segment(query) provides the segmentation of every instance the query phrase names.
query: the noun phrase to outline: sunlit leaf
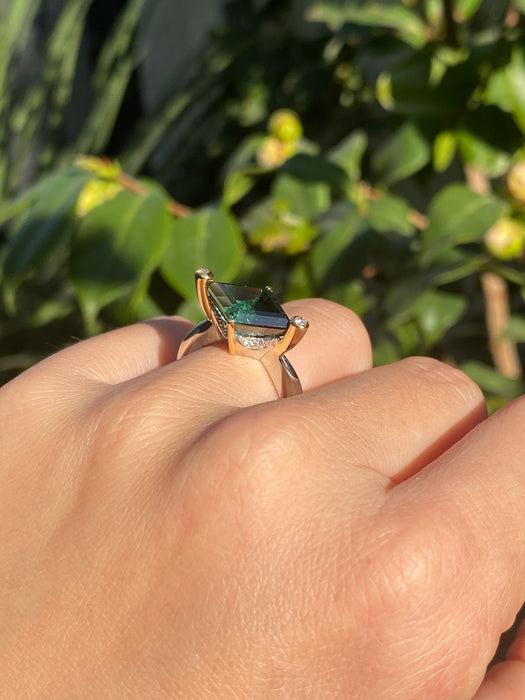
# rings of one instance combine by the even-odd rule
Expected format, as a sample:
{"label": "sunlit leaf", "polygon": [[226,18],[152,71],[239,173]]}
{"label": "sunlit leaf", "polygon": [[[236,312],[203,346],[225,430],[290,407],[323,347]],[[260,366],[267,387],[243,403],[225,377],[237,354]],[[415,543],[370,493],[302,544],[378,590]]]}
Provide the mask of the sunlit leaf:
{"label": "sunlit leaf", "polygon": [[349,0],[345,3],[337,2],[337,0],[323,0],[312,5],[307,12],[307,18],[312,21],[325,22],[332,30],[338,30],[345,24],[355,24],[370,27],[378,27],[394,30],[415,44],[421,45],[425,40],[425,26],[417,14],[408,8],[398,4],[386,4],[378,2],[369,2],[363,4]]}
{"label": "sunlit leaf", "polygon": [[427,246],[423,256],[427,261],[438,254],[447,247],[477,241],[481,241],[484,234],[494,223],[508,211],[510,205],[495,195],[476,193],[463,184],[452,184],[440,191],[433,200],[429,212],[429,224],[424,233],[424,241]]}
{"label": "sunlit leaf", "polygon": [[525,387],[523,380],[519,379],[514,380],[504,376],[492,367],[477,361],[470,360],[461,364],[460,369],[466,374],[484,391],[490,393],[499,395],[507,399],[512,399],[517,397],[524,393]]}
{"label": "sunlit leaf", "polygon": [[76,289],[87,323],[92,322],[101,308],[113,301],[134,291],[146,281],[162,259],[171,235],[173,222],[167,210],[165,200],[156,193],[145,196],[125,191],[89,212],[82,221],[72,247],[71,260],[71,278]]}
{"label": "sunlit leaf", "polygon": [[372,167],[378,179],[385,184],[392,184],[404,179],[419,171],[430,161],[431,155],[429,144],[415,124],[407,123],[391,136],[389,140],[376,151],[372,158]]}
{"label": "sunlit leaf", "polygon": [[481,4],[482,0],[454,0],[453,7],[453,12],[455,21],[462,23],[472,18],[479,8]]}
{"label": "sunlit leaf", "polygon": [[477,55],[459,52],[449,56],[443,49],[437,50],[430,44],[400,62],[380,76],[377,87],[378,98],[386,110],[413,118],[453,118],[458,111],[465,108],[469,98],[477,86],[479,78],[479,65],[480,59]]}
{"label": "sunlit leaf", "polygon": [[244,197],[253,187],[255,183],[255,177],[249,171],[235,170],[227,175],[224,183],[222,200],[224,205],[229,208],[231,207]]}
{"label": "sunlit leaf", "polygon": [[311,269],[320,288],[328,290],[361,275],[362,270],[369,258],[369,246],[366,236],[367,222],[359,213],[356,206],[348,202],[346,207],[341,210],[339,217],[325,234],[319,237],[312,249],[311,258]]}
{"label": "sunlit leaf", "polygon": [[497,177],[505,173],[509,167],[513,152],[522,141],[522,137],[510,116],[494,107],[481,107],[471,114],[456,134],[460,154],[463,162],[477,169],[492,178]]}
{"label": "sunlit leaf", "polygon": [[360,130],[353,132],[332,149],[329,154],[329,159],[342,168],[347,173],[348,177],[351,182],[357,182],[361,176],[361,162],[367,147],[368,139],[366,132]]}
{"label": "sunlit leaf", "polygon": [[461,295],[433,289],[429,289],[420,296],[413,304],[411,311],[418,324],[426,345],[428,349],[439,341],[446,331],[458,322],[467,308],[467,299]]}
{"label": "sunlit leaf", "polygon": [[447,130],[440,132],[434,140],[433,157],[433,163],[434,169],[438,172],[443,172],[450,166],[457,150],[457,138],[454,132]]}
{"label": "sunlit leaf", "polygon": [[415,231],[415,226],[410,222],[411,209],[410,205],[402,198],[391,195],[385,195],[369,202],[368,219],[372,228],[379,232],[395,232],[405,236],[411,236]]}
{"label": "sunlit leaf", "polygon": [[327,210],[331,202],[330,187],[323,182],[304,182],[285,173],[277,178],[272,189],[272,197],[277,207],[298,215],[307,219],[313,218]]}
{"label": "sunlit leaf", "polygon": [[509,319],[505,328],[503,336],[506,338],[522,343],[525,342],[525,317],[521,316],[513,315]]}
{"label": "sunlit leaf", "polygon": [[199,268],[206,267],[214,272],[216,279],[229,282],[235,276],[240,266],[243,252],[243,241],[235,219],[223,210],[209,208],[197,212],[186,218],[178,219],[174,224],[171,239],[162,261],[161,272],[171,286],[186,298],[192,298],[195,292],[194,279],[194,271]]}
{"label": "sunlit leaf", "polygon": [[18,196],[4,201],[0,203],[0,224],[27,211],[32,204],[39,198],[46,199],[52,195],[53,189],[61,190],[70,177],[77,177],[82,176],[84,182],[88,180],[89,174],[84,174],[77,168],[66,168],[44,177],[31,187],[23,192]]}
{"label": "sunlit leaf", "polygon": [[520,130],[525,134],[525,56],[523,47],[516,45],[513,49],[509,62],[502,68],[493,72],[489,77],[484,95],[484,99],[487,104],[493,104],[506,111],[511,113]]}
{"label": "sunlit leaf", "polygon": [[298,179],[305,182],[318,183],[323,183],[329,186],[337,192],[341,193],[346,192],[348,184],[348,179],[347,174],[343,168],[323,157],[301,153],[286,161],[280,169],[284,172],[289,173]]}
{"label": "sunlit leaf", "polygon": [[[6,278],[20,278],[43,263],[56,247],[68,243],[73,221],[74,207],[79,194],[88,179],[88,174],[78,172],[72,176],[68,173],[60,173],[42,182],[37,193],[38,197],[33,203],[20,227],[8,242],[6,257],[4,263],[4,274]],[[16,212],[16,208],[6,213],[12,215]]]}

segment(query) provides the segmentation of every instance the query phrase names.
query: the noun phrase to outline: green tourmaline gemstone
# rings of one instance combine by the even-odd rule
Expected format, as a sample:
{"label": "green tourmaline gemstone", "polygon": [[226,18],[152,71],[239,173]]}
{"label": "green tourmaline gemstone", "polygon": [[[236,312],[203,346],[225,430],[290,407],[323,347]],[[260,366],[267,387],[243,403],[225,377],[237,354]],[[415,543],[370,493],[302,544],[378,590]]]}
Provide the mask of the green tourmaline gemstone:
{"label": "green tourmaline gemstone", "polygon": [[251,301],[239,301],[231,306],[224,309],[226,315],[229,319],[242,324],[252,325],[256,316],[256,312],[254,306],[256,300]]}
{"label": "green tourmaline gemstone", "polygon": [[279,339],[284,335],[289,325],[289,320],[285,312],[275,298],[267,289],[263,289],[240,286],[217,282],[210,282],[207,287],[207,292],[210,305],[218,320],[220,325],[224,324],[223,333],[226,333],[226,323],[234,321],[236,335],[254,338],[261,337]]}

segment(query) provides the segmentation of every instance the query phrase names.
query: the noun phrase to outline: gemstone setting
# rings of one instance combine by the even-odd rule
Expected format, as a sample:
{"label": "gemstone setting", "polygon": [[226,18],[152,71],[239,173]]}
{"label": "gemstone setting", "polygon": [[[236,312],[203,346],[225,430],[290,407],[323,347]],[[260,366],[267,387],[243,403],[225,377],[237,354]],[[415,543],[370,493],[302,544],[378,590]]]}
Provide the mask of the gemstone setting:
{"label": "gemstone setting", "polygon": [[235,338],[238,343],[249,350],[260,350],[273,347],[283,339],[290,325],[290,320],[268,287],[263,289],[229,284],[212,281],[208,281],[206,285],[206,296],[220,333],[226,339],[228,335],[228,324],[233,324]]}

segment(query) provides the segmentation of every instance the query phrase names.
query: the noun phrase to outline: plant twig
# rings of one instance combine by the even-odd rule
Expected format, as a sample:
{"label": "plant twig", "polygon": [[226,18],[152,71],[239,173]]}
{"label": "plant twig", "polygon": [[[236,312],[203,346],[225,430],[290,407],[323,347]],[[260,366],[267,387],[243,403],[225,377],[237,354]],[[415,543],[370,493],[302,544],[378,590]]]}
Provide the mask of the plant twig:
{"label": "plant twig", "polygon": [[[486,326],[490,349],[494,365],[501,374],[513,380],[523,375],[516,343],[510,339],[502,336],[508,324],[510,309],[508,284],[503,278],[490,271],[486,271],[481,274],[480,279],[484,299]],[[470,166],[465,166],[466,181],[472,190],[482,194],[488,194],[491,190],[490,183],[486,175],[481,171]]]}
{"label": "plant twig", "polygon": [[489,339],[489,345],[495,366],[501,374],[512,379],[522,376],[522,371],[516,345],[512,340],[502,337],[507,325],[510,313],[508,287],[506,281],[498,275],[490,271],[486,271],[481,274],[481,285],[484,297],[486,322]]}

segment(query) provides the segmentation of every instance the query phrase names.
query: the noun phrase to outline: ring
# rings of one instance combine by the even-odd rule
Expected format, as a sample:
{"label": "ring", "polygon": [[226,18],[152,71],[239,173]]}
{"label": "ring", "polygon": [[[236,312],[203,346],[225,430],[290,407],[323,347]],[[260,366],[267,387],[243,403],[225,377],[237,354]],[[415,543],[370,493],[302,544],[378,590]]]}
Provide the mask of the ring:
{"label": "ring", "polygon": [[198,299],[207,318],[192,328],[181,343],[178,354],[178,359],[205,346],[218,343],[226,344],[230,354],[245,356],[260,361],[267,371],[280,397],[288,397],[302,393],[301,381],[284,353],[297,345],[307,331],[309,325],[307,320],[299,316],[288,317],[276,299],[270,287],[258,288],[228,284],[215,281],[211,270],[203,268],[194,272]]}

